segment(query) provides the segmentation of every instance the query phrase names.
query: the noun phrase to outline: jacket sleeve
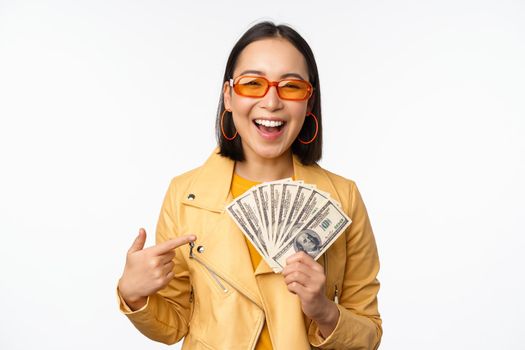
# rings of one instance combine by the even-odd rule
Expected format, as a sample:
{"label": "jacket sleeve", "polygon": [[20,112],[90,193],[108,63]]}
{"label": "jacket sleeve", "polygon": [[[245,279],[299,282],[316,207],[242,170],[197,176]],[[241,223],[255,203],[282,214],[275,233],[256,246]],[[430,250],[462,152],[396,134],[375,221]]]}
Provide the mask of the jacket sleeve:
{"label": "jacket sleeve", "polygon": [[[137,329],[149,338],[153,340],[167,344],[174,344],[187,334],[190,315],[190,288],[188,268],[181,249],[177,248],[174,260],[174,278],[167,286],[156,293],[148,297],[146,305],[139,310],[131,311],[122,298],[117,290],[118,299],[121,312],[125,314]],[[175,237],[178,231],[174,213],[175,203],[174,199],[175,195],[174,182],[173,179],[165,196],[156,229],[156,240],[157,244]]]}
{"label": "jacket sleeve", "polygon": [[332,333],[327,338],[323,338],[315,322],[311,323],[308,332],[309,341],[313,346],[323,349],[349,349],[354,350],[375,349],[379,347],[382,334],[382,322],[378,311],[377,294],[379,290],[379,283],[376,277],[379,270],[379,262],[377,249],[372,229],[364,203],[355,184],[351,181],[350,192],[350,210],[349,214],[352,222],[346,233],[346,242],[347,258],[344,275],[344,279],[338,306],[340,313],[337,325]]}

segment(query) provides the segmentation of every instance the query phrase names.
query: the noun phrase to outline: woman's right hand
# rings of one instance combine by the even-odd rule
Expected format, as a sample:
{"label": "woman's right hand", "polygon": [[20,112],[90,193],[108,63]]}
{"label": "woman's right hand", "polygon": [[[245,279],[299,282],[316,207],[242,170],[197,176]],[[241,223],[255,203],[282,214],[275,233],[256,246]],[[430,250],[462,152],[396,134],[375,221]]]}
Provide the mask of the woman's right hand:
{"label": "woman's right hand", "polygon": [[175,249],[196,239],[196,235],[187,235],[166,241],[154,246],[144,249],[144,245],[146,240],[146,234],[145,229],[141,228],[137,237],[128,251],[124,271],[118,283],[118,289],[122,297],[131,310],[138,310],[146,304],[148,297],[164,287],[171,281],[174,276],[173,268],[174,266]]}

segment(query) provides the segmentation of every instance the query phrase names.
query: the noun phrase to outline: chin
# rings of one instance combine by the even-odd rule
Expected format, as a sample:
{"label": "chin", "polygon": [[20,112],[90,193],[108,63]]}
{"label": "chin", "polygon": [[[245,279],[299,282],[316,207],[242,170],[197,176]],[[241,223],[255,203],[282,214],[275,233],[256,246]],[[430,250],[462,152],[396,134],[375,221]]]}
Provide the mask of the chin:
{"label": "chin", "polygon": [[259,157],[267,159],[273,159],[278,158],[286,154],[289,149],[290,148],[283,148],[282,146],[278,145],[274,145],[270,146],[260,146],[253,149],[254,151]]}

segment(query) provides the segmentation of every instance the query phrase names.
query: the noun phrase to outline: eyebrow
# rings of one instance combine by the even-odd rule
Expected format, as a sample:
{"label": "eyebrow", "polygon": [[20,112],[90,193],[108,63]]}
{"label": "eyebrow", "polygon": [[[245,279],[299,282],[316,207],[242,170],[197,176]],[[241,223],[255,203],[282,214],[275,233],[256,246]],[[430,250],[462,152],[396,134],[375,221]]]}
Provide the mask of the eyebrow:
{"label": "eyebrow", "polygon": [[[301,80],[306,80],[301,75],[297,73],[290,72],[282,75],[281,75],[280,79],[288,78],[289,77],[293,77],[297,78]],[[246,70],[239,74],[241,75],[252,74],[265,76],[264,72],[256,70]]]}

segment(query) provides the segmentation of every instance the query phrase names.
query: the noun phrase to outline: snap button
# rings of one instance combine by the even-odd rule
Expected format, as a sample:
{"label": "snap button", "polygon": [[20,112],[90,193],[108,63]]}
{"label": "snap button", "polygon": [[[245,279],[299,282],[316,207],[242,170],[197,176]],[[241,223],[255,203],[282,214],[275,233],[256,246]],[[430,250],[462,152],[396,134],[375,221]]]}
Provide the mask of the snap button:
{"label": "snap button", "polygon": [[198,245],[197,250],[199,253],[203,253],[205,249],[204,246],[200,245],[202,246],[199,246]]}
{"label": "snap button", "polygon": [[188,201],[189,200],[194,200],[195,199],[195,195],[191,193],[187,196]]}

